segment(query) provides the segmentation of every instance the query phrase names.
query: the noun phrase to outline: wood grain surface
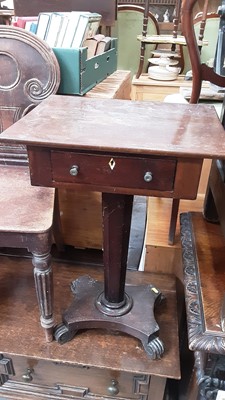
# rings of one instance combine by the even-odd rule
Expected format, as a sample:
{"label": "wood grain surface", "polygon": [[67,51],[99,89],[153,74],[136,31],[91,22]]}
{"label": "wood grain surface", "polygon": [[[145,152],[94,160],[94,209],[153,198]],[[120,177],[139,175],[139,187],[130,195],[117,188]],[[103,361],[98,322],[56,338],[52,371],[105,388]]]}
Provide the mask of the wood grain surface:
{"label": "wood grain surface", "polygon": [[[160,334],[165,346],[165,352],[163,358],[158,361],[151,361],[147,356],[138,340],[123,334],[100,330],[85,331],[78,333],[72,341],[60,346],[57,342],[46,343],[40,325],[33,279],[31,261],[26,259],[1,256],[0,285],[1,316],[0,339],[0,351],[10,355],[21,355],[26,357],[78,365],[93,366],[101,368],[155,375],[176,378],[180,378],[178,333],[176,313],[176,300],[175,281],[172,275],[160,275],[141,272],[127,272],[127,283],[144,284],[150,282],[157,286],[166,295],[166,301],[157,309],[156,319],[160,327]],[[72,299],[70,288],[71,281],[82,275],[89,275],[94,278],[103,279],[103,270],[98,267],[83,267],[58,263],[53,266],[54,274],[55,302],[55,311],[57,324],[61,322],[61,313],[69,306]]]}

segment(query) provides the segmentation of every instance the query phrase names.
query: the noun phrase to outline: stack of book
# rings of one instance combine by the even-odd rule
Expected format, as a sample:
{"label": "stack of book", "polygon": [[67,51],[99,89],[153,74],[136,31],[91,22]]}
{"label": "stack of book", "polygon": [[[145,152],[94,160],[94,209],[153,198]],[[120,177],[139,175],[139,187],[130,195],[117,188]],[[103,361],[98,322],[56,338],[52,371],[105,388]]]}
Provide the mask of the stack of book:
{"label": "stack of book", "polygon": [[108,51],[111,47],[111,37],[105,36],[102,34],[96,34],[96,35],[86,38],[83,43],[83,47],[87,47],[87,58],[89,59],[104,52]]}
{"label": "stack of book", "polygon": [[12,20],[12,25],[16,27],[22,28],[26,30],[31,32],[36,33],[37,23],[38,17],[36,16],[26,16],[22,17],[13,17]]}
{"label": "stack of book", "polygon": [[50,47],[77,48],[82,47],[85,40],[88,38],[95,36],[99,28],[100,23],[101,19],[101,15],[97,13],[73,11],[61,13],[62,12],[50,12],[52,13],[43,12],[39,14],[37,24],[36,35],[40,38],[44,40],[48,43]]}
{"label": "stack of book", "polygon": [[45,41],[52,49],[57,59],[60,70],[60,85],[58,91],[59,94],[75,95],[83,95],[93,88],[97,84],[103,80],[117,69],[117,39],[106,36],[100,33],[101,14],[95,12],[81,11],[59,12],[46,12],[42,11],[35,17],[17,17],[13,16],[13,25],[29,30],[33,23],[36,27],[35,32],[32,30],[38,38]]}

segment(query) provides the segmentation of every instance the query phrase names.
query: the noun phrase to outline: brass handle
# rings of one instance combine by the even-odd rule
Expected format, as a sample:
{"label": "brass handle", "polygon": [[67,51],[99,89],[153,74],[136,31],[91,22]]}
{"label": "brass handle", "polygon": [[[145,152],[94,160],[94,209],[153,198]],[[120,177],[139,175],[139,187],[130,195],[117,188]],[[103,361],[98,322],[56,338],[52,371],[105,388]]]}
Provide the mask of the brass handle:
{"label": "brass handle", "polygon": [[77,165],[73,165],[70,170],[70,175],[75,176],[77,176],[79,171],[79,167]]}
{"label": "brass handle", "polygon": [[27,368],[27,370],[22,376],[23,381],[26,382],[31,382],[33,379],[32,373],[34,372],[33,369]]}
{"label": "brass handle", "polygon": [[117,395],[119,393],[118,382],[116,380],[112,379],[111,384],[108,388],[108,393],[113,396]]}
{"label": "brass handle", "polygon": [[148,171],[147,171],[144,176],[145,183],[146,182],[151,182],[153,178],[153,176],[152,172]]}

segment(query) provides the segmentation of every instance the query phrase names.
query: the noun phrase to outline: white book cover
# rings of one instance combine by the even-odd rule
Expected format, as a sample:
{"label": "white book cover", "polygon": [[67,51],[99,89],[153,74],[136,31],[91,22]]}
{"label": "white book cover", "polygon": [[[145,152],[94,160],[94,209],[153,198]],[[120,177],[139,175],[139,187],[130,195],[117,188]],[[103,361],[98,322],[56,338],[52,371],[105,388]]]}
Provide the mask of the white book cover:
{"label": "white book cover", "polygon": [[45,39],[45,37],[47,30],[48,24],[50,20],[51,13],[40,13],[38,17],[38,20],[36,34],[40,39]]}
{"label": "white book cover", "polygon": [[27,21],[25,25],[25,28],[23,28],[27,31],[30,31],[31,25],[32,25],[34,21]]}
{"label": "white book cover", "polygon": [[60,30],[55,44],[55,47],[62,47],[62,45],[64,38],[67,27],[69,20],[69,15],[65,15],[64,13],[63,18]]}
{"label": "white book cover", "polygon": [[83,14],[90,14],[83,11],[72,11],[70,14],[68,23],[66,31],[63,39],[62,46],[62,47],[66,48],[70,48],[71,47],[74,36],[76,30],[80,15]]}
{"label": "white book cover", "polygon": [[49,24],[48,23],[48,28],[46,33],[45,40],[48,44],[50,47],[54,47],[56,43],[59,32],[60,31],[63,17],[60,13],[52,13]]}
{"label": "white book cover", "polygon": [[92,37],[96,34],[100,24],[101,19],[101,15],[96,13],[89,13],[89,16],[88,14],[84,15],[80,15],[79,21],[77,27],[71,47],[74,48],[78,48],[82,46],[84,41],[88,38]]}
{"label": "white book cover", "polygon": [[96,14],[92,14],[91,18],[89,18],[89,20],[88,24],[84,33],[83,41],[88,38],[92,37],[96,34],[97,34],[98,29],[100,25],[101,17],[100,15]]}

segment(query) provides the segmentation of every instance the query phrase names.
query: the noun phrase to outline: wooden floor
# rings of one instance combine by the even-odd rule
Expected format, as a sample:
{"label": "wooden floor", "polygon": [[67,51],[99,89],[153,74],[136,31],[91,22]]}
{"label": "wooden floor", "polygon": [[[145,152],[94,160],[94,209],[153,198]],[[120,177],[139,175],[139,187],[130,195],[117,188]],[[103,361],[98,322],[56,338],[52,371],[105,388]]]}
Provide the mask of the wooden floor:
{"label": "wooden floor", "polygon": [[181,200],[180,203],[174,246],[170,246],[168,243],[168,236],[172,203],[172,199],[156,198],[152,197],[148,199],[148,212],[147,219],[146,242],[146,250],[145,269],[146,271],[172,273],[176,275],[182,282],[183,278],[183,273],[181,257],[180,230],[179,216],[181,212],[196,211],[202,212],[204,199],[204,194],[206,190],[211,164],[211,160],[204,160],[202,170],[200,182],[199,181],[198,195],[196,200]]}
{"label": "wooden floor", "polygon": [[[148,205],[146,244],[146,248],[145,271],[155,272],[170,273],[175,274],[182,282],[183,278],[181,255],[180,229],[179,216],[178,219],[176,231],[175,242],[173,246],[168,245],[168,236],[172,201],[171,199],[155,198],[149,198]],[[203,207],[204,195],[199,195],[197,199],[193,201],[183,200],[180,202],[179,213],[190,211],[197,211],[201,212]]]}

